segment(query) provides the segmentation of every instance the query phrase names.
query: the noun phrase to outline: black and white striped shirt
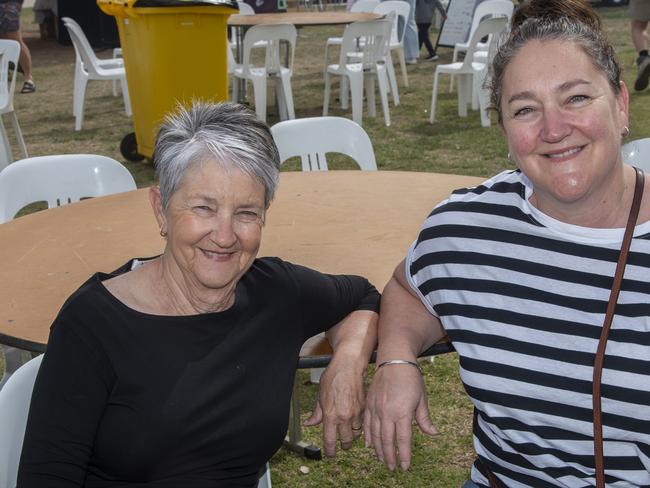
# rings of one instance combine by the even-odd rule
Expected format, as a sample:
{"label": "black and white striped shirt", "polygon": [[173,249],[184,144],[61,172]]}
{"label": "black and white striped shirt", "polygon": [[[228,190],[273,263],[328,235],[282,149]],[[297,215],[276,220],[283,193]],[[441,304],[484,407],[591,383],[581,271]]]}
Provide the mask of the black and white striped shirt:
{"label": "black and white striped shirt", "polygon": [[[475,188],[458,190],[431,212],[407,258],[407,276],[429,311],[439,318],[459,354],[462,381],[479,413],[474,431],[474,445],[479,458],[509,487],[582,487],[595,485],[593,452],[592,391],[593,363],[611,287],[624,229],[595,229],[566,224],[541,213],[527,201],[533,189],[529,180],[517,170],[502,173]],[[606,352],[602,383],[602,399],[606,480],[608,487],[650,486],[650,222],[637,225]],[[473,467],[472,480],[487,487],[487,480]]]}

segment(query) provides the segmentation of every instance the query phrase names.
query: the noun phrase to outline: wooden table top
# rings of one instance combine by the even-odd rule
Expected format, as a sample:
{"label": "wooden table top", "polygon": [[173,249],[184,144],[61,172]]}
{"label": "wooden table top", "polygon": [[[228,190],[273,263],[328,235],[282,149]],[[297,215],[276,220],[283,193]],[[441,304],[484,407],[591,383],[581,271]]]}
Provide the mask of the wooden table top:
{"label": "wooden table top", "polygon": [[228,20],[229,25],[238,27],[262,24],[277,24],[286,23],[295,25],[297,27],[310,26],[346,24],[358,21],[374,20],[382,17],[378,14],[362,12],[352,12],[327,11],[323,12],[298,12],[276,13],[266,13],[250,15],[243,15],[239,14],[231,15]]}
{"label": "wooden table top", "polygon": [[[364,275],[381,290],[415,238],[423,221],[434,205],[456,188],[477,185],[481,178],[429,173],[380,171],[330,171],[326,172],[282,172],[276,200],[271,204],[263,234],[259,256],[276,256],[326,272]],[[96,271],[112,271],[133,257],[153,256],[162,252],[164,241],[159,235],[157,225],[148,201],[148,189],[86,200],[81,202],[28,215],[0,225],[0,343],[40,352],[45,349],[50,325],[67,297]]]}

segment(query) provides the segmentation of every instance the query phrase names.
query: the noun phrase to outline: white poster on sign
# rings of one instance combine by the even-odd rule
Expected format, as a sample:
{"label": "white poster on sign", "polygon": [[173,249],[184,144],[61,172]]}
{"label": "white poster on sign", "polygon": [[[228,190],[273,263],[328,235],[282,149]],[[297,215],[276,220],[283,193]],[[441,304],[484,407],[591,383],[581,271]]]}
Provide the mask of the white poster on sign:
{"label": "white poster on sign", "polygon": [[447,19],[444,23],[439,34],[437,42],[437,46],[454,47],[456,43],[462,43],[468,40],[470,30],[474,11],[477,5],[485,0],[450,0],[447,12]]}

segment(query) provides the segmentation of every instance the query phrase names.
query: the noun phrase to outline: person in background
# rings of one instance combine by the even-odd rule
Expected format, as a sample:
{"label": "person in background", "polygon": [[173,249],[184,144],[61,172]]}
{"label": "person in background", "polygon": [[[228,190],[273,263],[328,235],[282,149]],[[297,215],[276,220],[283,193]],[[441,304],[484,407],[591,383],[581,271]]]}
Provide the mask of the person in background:
{"label": "person in background", "polygon": [[421,50],[423,45],[426,47],[428,55],[424,59],[433,61],[438,59],[436,51],[431,42],[429,35],[429,30],[431,26],[434,13],[436,9],[440,12],[441,17],[443,21],[447,19],[446,11],[439,0],[416,0],[415,20],[418,28],[418,34],[419,50]]}
{"label": "person in background", "polygon": [[638,72],[634,87],[635,91],[640,91],[644,90],[648,87],[650,76],[650,57],[648,53],[648,46],[647,29],[650,18],[650,0],[630,0],[629,5],[629,15],[631,19],[631,35],[634,47],[638,53],[638,57],[636,61]]}
{"label": "person in background", "polygon": [[288,427],[289,407],[300,348],[306,339],[325,330],[335,353],[322,378],[319,399],[309,424],[323,423],[325,455],[334,456],[337,436],[346,449],[360,433],[364,398],[363,379],[375,343],[379,293],[364,277],[325,274],[273,257],[257,258],[266,215],[279,178],[280,158],[268,127],[245,107],[230,103],[197,103],[168,117],[157,138],[153,155],[160,185],[149,189],[150,202],[165,245],[162,255],[147,259],[132,259],[113,274],[96,273],[67,300],[53,323],[45,355],[34,388],[18,475],[19,488],[116,487],[190,487],[195,488],[256,487],[262,468],[283,442]]}
{"label": "person in background", "polygon": [[417,60],[419,56],[418,39],[418,33],[415,18],[416,0],[402,0],[407,2],[410,7],[409,16],[405,26],[399,26],[405,29],[404,37],[403,41],[404,47],[405,62],[408,64],[417,64]]}
{"label": "person in background", "polygon": [[[615,54],[592,7],[585,0],[531,0],[523,3],[512,18],[512,30],[501,42],[492,65],[492,99],[515,169],[502,172],[475,188],[458,189],[427,216],[419,236],[385,288],[382,297],[376,372],[368,394],[364,419],[365,441],[390,468],[410,466],[413,419],[425,434],[437,434],[429,414],[425,386],[417,361],[419,354],[447,334],[458,354],[461,380],[474,406],[473,443],[477,456],[465,487],[560,487],[571,488],[593,486],[650,487],[650,429],[650,237],[650,182],[642,172],[622,162],[621,143],[629,133],[629,96]],[[631,246],[607,342],[601,340],[624,235],[629,225]],[[597,442],[593,389],[601,384],[604,477],[596,467]],[[606,344],[601,382],[594,381],[597,353]],[[638,215],[631,211],[639,201]]]}
{"label": "person in background", "polygon": [[[23,0],[0,0],[0,38],[14,40],[19,42],[21,48],[19,60],[20,67],[23,71],[24,81],[23,85],[20,91],[22,93],[33,93],[36,89],[32,74],[32,65],[31,54],[23,39],[20,29],[20,17]],[[18,71],[18,66],[14,68]]]}

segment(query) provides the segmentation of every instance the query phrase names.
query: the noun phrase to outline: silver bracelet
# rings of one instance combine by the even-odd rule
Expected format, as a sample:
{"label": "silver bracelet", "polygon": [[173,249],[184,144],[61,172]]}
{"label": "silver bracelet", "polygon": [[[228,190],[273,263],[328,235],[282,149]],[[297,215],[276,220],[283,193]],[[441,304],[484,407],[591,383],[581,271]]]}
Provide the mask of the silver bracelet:
{"label": "silver bracelet", "polygon": [[381,363],[377,365],[377,370],[384,366],[388,365],[403,364],[409,365],[414,367],[421,373],[419,374],[423,374],[422,370],[419,364],[416,362],[411,361],[407,360],[396,359],[394,360],[390,360],[382,362]]}

